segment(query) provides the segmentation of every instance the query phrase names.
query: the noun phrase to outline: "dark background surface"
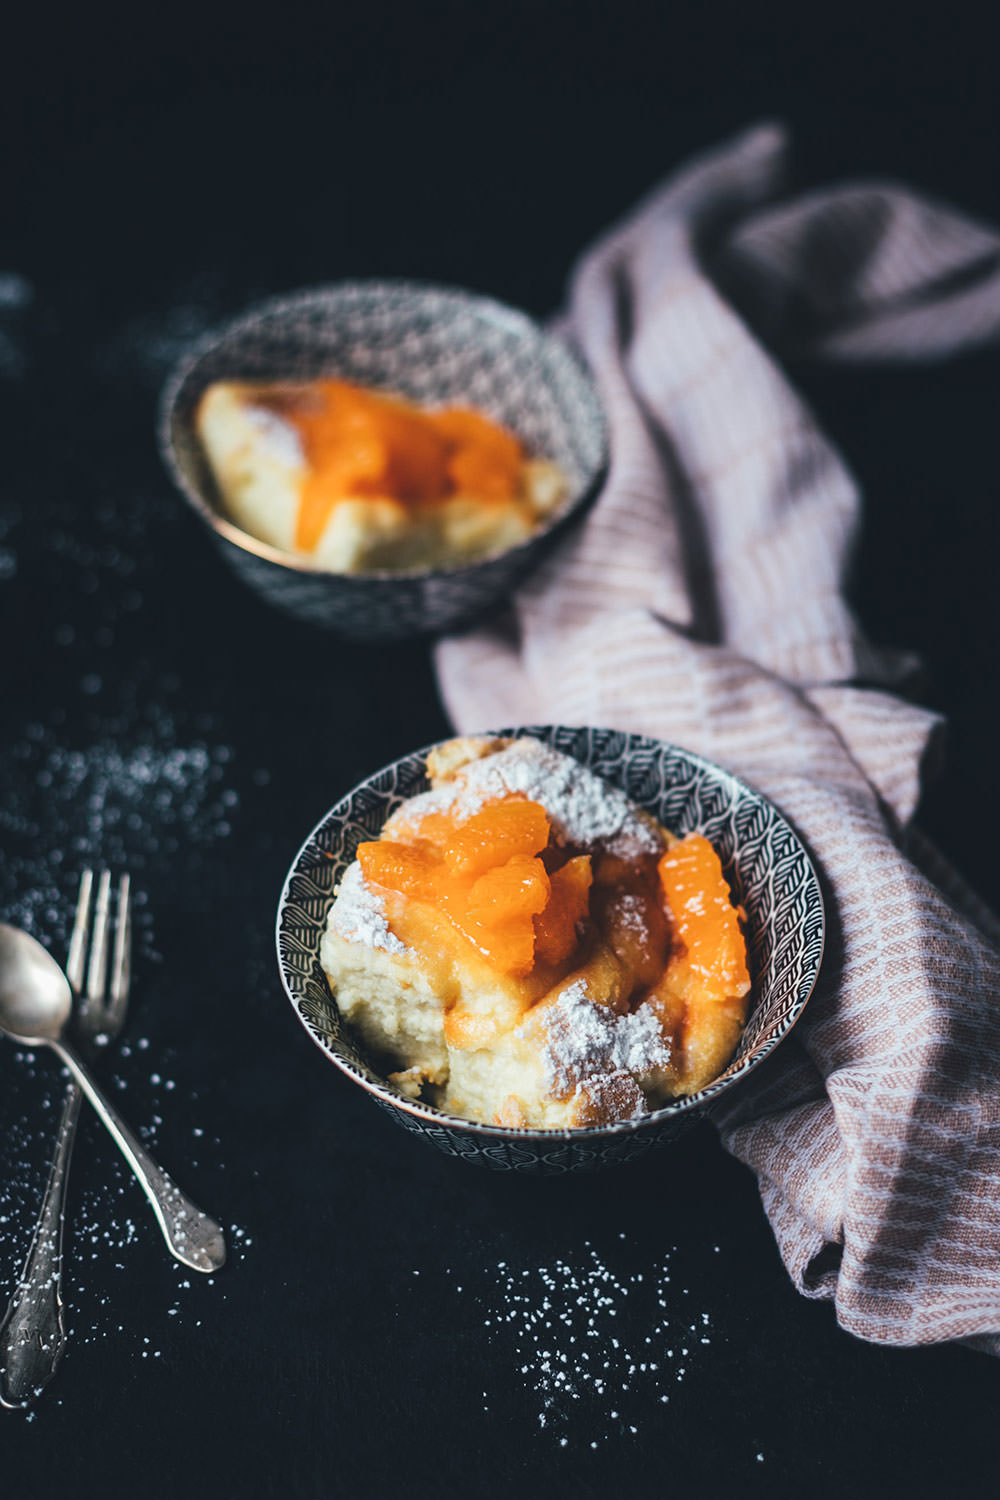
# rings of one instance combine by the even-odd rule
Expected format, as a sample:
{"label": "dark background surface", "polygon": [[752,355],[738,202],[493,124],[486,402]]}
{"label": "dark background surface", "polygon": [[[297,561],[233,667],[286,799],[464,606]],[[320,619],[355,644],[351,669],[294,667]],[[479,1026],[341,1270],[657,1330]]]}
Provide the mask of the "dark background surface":
{"label": "dark background surface", "polygon": [[[750,1176],[723,1154],[707,1125],[653,1159],[600,1176],[538,1181],[477,1172],[407,1137],[334,1071],[303,1034],[277,984],[271,933],[281,879],[299,842],[326,807],[372,768],[446,732],[426,646],[350,647],[268,611],[229,577],[161,473],[151,433],[157,389],[189,339],[262,295],[350,275],[401,274],[472,286],[544,315],[558,303],[569,266],[590,238],[684,156],[763,116],[790,123],[800,182],[889,174],[1000,222],[993,55],[976,8],[836,8],[532,6],[405,8],[380,4],[220,20],[210,7],[171,9],[169,32],[98,11],[25,13],[3,60],[6,173],[0,289],[0,633],[0,911],[62,950],[79,866],[99,859],[132,868],[142,897],[133,1008],[108,1087],[172,1172],[230,1230],[231,1262],[211,1285],[168,1261],[146,1206],[93,1120],[83,1119],[71,1189],[67,1289],[73,1335],[62,1371],[32,1414],[0,1412],[4,1493],[55,1497],[71,1483],[108,1495],[193,1496],[576,1493],[687,1483],[757,1495],[899,1494],[931,1484],[995,1484],[996,1362],[960,1348],[885,1352],[838,1331],[831,1308],[799,1299],[785,1277]],[[862,481],[868,506],[853,595],[871,635],[923,654],[921,697],[951,719],[950,762],[923,805],[922,822],[996,906],[996,543],[998,359],[985,355],[922,371],[794,371]],[[5,1043],[0,1048],[0,1281],[6,1294],[25,1249],[60,1101],[55,1069]],[[581,1369],[577,1336],[609,1360],[608,1389],[545,1405],[541,1347]]]}

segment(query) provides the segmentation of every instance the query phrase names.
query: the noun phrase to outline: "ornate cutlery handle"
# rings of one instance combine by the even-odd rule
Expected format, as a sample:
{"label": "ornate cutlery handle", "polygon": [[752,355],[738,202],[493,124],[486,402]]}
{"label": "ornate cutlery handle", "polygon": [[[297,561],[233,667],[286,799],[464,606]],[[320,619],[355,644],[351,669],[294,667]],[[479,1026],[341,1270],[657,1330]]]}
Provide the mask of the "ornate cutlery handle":
{"label": "ornate cutlery handle", "polygon": [[46,1188],[26,1260],[6,1314],[0,1326],[0,1406],[27,1407],[52,1378],[62,1358],[66,1342],[61,1291],[62,1247],[66,1184],[82,1096],[77,1084],[70,1083],[66,1095]]}
{"label": "ornate cutlery handle", "polygon": [[85,1093],[123,1154],[150,1201],[169,1250],[181,1262],[198,1271],[210,1273],[223,1266],[226,1254],[224,1236],[220,1226],[196,1207],[156,1163],[102,1093],[73,1051],[61,1040],[49,1042]]}

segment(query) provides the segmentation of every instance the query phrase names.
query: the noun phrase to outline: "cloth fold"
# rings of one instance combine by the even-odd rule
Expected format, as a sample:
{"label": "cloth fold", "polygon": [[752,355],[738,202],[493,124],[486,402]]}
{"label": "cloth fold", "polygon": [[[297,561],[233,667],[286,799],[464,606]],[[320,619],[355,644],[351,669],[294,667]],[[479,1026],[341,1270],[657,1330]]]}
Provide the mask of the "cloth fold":
{"label": "cloth fold", "polygon": [[1000,334],[1000,235],[894,185],[861,185],[784,199],[787,145],[783,131],[766,125],[693,163],[650,195],[578,262],[560,329],[593,368],[610,423],[612,456],[605,488],[585,520],[522,589],[498,624],[438,644],[436,662],[444,701],[459,732],[519,721],[611,726],[669,739],[734,769],[773,800],[802,835],[819,869],[828,911],[828,943],[819,985],[796,1031],[754,1076],[716,1106],[725,1146],[753,1169],[786,1267],[805,1295],[833,1299],[841,1325],[863,1338],[906,1345],[961,1338],[1000,1354],[1000,969],[994,921],[911,827],[926,756],[941,725],[936,716],[893,695],[909,661],[871,646],[843,599],[843,583],[860,517],[854,480],[773,358],[770,347],[854,360],[939,358]]}

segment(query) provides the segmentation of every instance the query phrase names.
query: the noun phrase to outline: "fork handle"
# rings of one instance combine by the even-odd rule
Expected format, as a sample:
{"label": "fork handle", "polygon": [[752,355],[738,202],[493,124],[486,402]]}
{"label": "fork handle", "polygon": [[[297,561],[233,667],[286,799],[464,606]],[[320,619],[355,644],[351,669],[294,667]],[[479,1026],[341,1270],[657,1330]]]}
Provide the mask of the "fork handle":
{"label": "fork handle", "polygon": [[66,1340],[61,1291],[62,1249],[66,1186],[82,1095],[74,1081],[67,1088],[47,1185],[24,1266],[0,1328],[0,1405],[11,1408],[28,1406],[52,1378],[63,1356]]}
{"label": "fork handle", "polygon": [[95,1083],[81,1061],[65,1042],[60,1039],[49,1042],[89,1099],[118,1146],[150,1201],[169,1250],[180,1261],[191,1268],[206,1273],[216,1271],[224,1264],[226,1253],[223,1231],[219,1225],[196,1207],[152,1158]]}

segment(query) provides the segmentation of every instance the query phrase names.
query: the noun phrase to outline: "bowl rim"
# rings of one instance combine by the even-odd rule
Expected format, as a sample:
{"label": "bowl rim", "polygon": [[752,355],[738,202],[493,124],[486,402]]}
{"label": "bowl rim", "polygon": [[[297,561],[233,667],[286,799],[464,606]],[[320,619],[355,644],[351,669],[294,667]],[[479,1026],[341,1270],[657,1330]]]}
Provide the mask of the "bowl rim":
{"label": "bowl rim", "polygon": [[[729,1067],[694,1094],[684,1096],[636,1118],[598,1125],[547,1129],[501,1125],[455,1116],[433,1105],[408,1099],[380,1080],[376,1083],[359,1075],[354,1066],[320,1038],[305,1019],[287,977],[281,951],[281,927],[283,914],[290,901],[290,885],[308,848],[330,819],[363,788],[412,757],[425,755],[448,740],[440,740],[404,754],[363,779],[327,810],[300,845],[284,879],[275,918],[275,940],[281,984],[300,1022],[316,1046],[345,1076],[392,1110],[399,1110],[438,1128],[459,1130],[512,1143],[525,1142],[537,1147],[561,1141],[576,1141],[630,1134],[697,1110],[755,1070],[793,1030],[812,996],[822,970],[827,934],[826,907],[815,865],[800,835],[776,805],[741,777],[701,755],[675,743],[629,731],[615,730],[605,726],[603,732],[625,735],[627,739],[643,741],[661,750],[677,752],[699,767],[728,783],[731,788],[764,804],[797,843],[819,909],[819,945],[815,967],[804,993],[797,997],[786,1025],[738,1063],[738,1071],[729,1075]],[[529,737],[541,731],[564,729],[587,733],[599,726],[551,725],[524,725],[511,728],[476,731],[486,737]]]}
{"label": "bowl rim", "polygon": [[[176,363],[161,388],[156,410],[156,440],[161,459],[176,487],[203,522],[223,540],[262,560],[292,572],[359,585],[366,581],[393,582],[456,577],[471,574],[495,560],[525,554],[555,532],[595,494],[606,475],[610,458],[610,426],[593,371],[575,347],[520,309],[483,293],[416,278],[350,278],[275,295],[255,303],[233,318],[202,334]],[[362,291],[436,294],[464,307],[484,319],[556,348],[583,380],[592,395],[600,439],[600,457],[585,482],[525,539],[456,566],[369,570],[361,573],[345,573],[320,567],[246,533],[211,504],[183,472],[177,457],[173,433],[174,412],[182,387],[201,362],[231,336],[250,331],[263,320],[291,313],[310,303],[326,301],[332,294],[357,293]]]}

